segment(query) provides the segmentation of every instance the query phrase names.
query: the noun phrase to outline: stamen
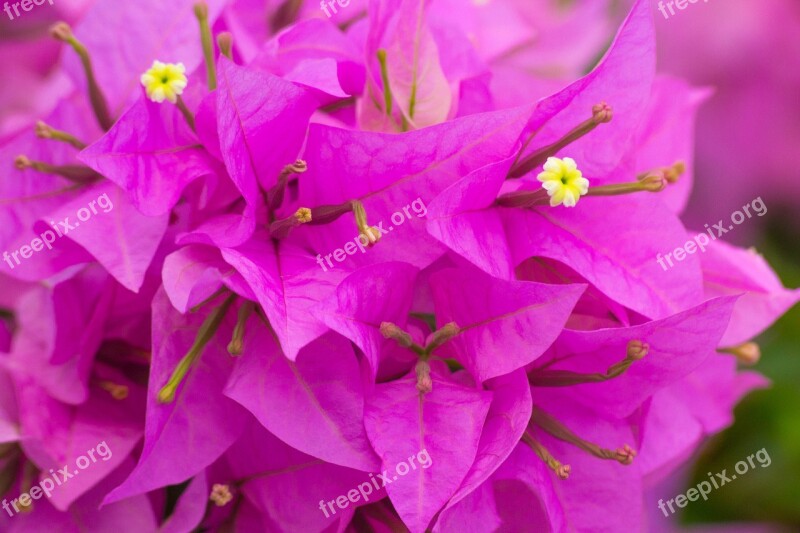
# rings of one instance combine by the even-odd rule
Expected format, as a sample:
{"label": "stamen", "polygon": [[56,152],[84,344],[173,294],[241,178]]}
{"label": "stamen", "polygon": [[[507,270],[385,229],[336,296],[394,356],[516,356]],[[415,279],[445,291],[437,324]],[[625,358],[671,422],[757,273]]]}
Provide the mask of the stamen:
{"label": "stamen", "polygon": [[111,381],[107,380],[97,380],[95,383],[102,389],[106,391],[111,395],[113,399],[118,400],[124,400],[128,397],[129,393],[129,387],[125,385],[121,385]]}
{"label": "stamen", "polygon": [[615,460],[621,464],[626,465],[631,464],[637,453],[627,444],[622,447],[615,450],[605,449],[578,436],[551,415],[534,405],[531,418],[532,422],[554,437],[562,441],[570,443],[600,459],[611,460]]}
{"label": "stamen", "polygon": [[292,215],[283,219],[270,223],[269,230],[272,238],[279,239],[285,238],[293,228],[303,224],[310,223],[313,219],[312,209],[301,207]]}
{"label": "stamen", "polygon": [[564,480],[568,479],[571,469],[571,465],[564,465],[553,457],[548,450],[529,433],[525,432],[522,436],[522,441],[532,448],[542,461],[546,463],[556,474],[559,479]]}
{"label": "stamen", "polygon": [[233,61],[232,48],[233,42],[233,38],[231,33],[227,32],[222,32],[217,35],[217,44],[219,49],[222,54],[230,60]]}
{"label": "stamen", "polygon": [[90,168],[82,165],[64,165],[58,166],[38,161],[33,161],[24,155],[19,155],[15,160],[15,165],[17,169],[22,170],[30,169],[41,173],[58,175],[78,184],[89,184],[99,180],[103,177]]}
{"label": "stamen", "polygon": [[[660,168],[637,176],[637,181],[633,182],[595,186],[588,188],[585,195],[598,197],[603,196],[613,196],[641,192],[661,192],[670,184],[676,183],[681,175],[685,170],[685,166],[681,161],[672,166]],[[499,196],[495,202],[496,206],[528,209],[538,206],[548,205],[553,203],[547,191],[543,189],[536,190],[516,191]]]}
{"label": "stamen", "polygon": [[598,125],[610,122],[613,117],[613,110],[607,103],[602,102],[592,107],[592,117],[576,127],[559,140],[551,144],[537,150],[516,164],[509,173],[508,178],[513,179],[519,178],[536,168],[544,164],[548,158],[553,156],[562,149],[594,130]]}
{"label": "stamen", "polygon": [[391,117],[392,113],[392,104],[393,98],[389,82],[386,50],[383,49],[379,49],[376,54],[380,65],[381,77],[383,86],[384,100],[384,109],[387,116]]}
{"label": "stamen", "polygon": [[444,325],[444,326],[430,335],[430,340],[425,348],[427,353],[431,353],[436,349],[451,339],[459,334],[461,330],[455,322],[451,322]]}
{"label": "stamen", "polygon": [[661,192],[667,187],[667,181],[663,174],[657,173],[652,173],[635,182],[615,184],[594,187],[588,192],[588,196],[613,196],[633,193],[638,192]]}
{"label": "stamen", "polygon": [[642,180],[653,174],[659,175],[663,175],[664,179],[670,184],[674,184],[679,180],[680,176],[684,174],[686,170],[686,164],[682,161],[677,161],[672,166],[659,168],[640,174],[637,178],[638,180]]}
{"label": "stamen", "polygon": [[362,203],[355,199],[352,203],[352,207],[356,222],[360,235],[364,235],[368,242],[368,246],[372,246],[380,240],[381,234],[379,229],[370,226],[367,220],[367,215]]}
{"label": "stamen", "polygon": [[267,193],[267,206],[272,211],[277,210],[283,202],[287,185],[288,187],[289,177],[293,174],[298,174],[305,173],[308,169],[307,164],[304,160],[298,159],[293,164],[285,166],[279,175],[277,184]]}
{"label": "stamen", "polygon": [[170,403],[174,400],[177,389],[189,371],[202,353],[205,347],[215,334],[228,310],[236,298],[236,294],[230,294],[222,304],[211,312],[200,327],[194,342],[188,353],[183,357],[176,367],[166,385],[159,391],[158,398],[159,402],[164,403]]}
{"label": "stamen", "polygon": [[232,500],[233,496],[230,489],[230,486],[226,484],[214,484],[210,495],[209,500],[213,502],[216,506],[221,507],[225,506]]}
{"label": "stamen", "polygon": [[38,121],[36,124],[35,131],[37,137],[44,139],[50,139],[65,142],[80,150],[86,148],[86,144],[75,137],[65,132],[53,128],[42,121]]}
{"label": "stamen", "polygon": [[330,223],[336,220],[343,215],[353,211],[353,201],[348,201],[341,204],[331,205],[324,205],[315,207],[311,209],[312,213],[312,219],[308,224],[315,225],[321,225]]}
{"label": "stamen", "polygon": [[592,374],[584,374],[563,370],[534,370],[529,376],[529,381],[532,386],[545,387],[559,387],[590,383],[602,382],[621,376],[635,362],[645,357],[649,351],[649,345],[639,340],[629,341],[625,359],[609,367],[605,374],[596,373]]}
{"label": "stamen", "polygon": [[432,391],[431,367],[427,360],[423,359],[418,361],[415,367],[415,371],[417,378],[416,389],[422,394],[426,394]]}
{"label": "stamen", "polygon": [[686,168],[684,163],[679,161],[669,167],[663,167],[652,170],[637,176],[637,182],[606,185],[593,187],[588,191],[588,196],[610,196],[640,192],[661,192],[670,184],[676,183]]}
{"label": "stamen", "polygon": [[108,131],[114,123],[109,111],[107,101],[96,79],[93,69],[90,56],[85,46],[76,39],[69,25],[64,22],[58,22],[51,29],[52,36],[57,39],[70,45],[80,58],[87,80],[90,101],[91,105],[99,124],[104,131]]}
{"label": "stamen", "polygon": [[412,336],[393,323],[389,322],[382,322],[380,326],[380,332],[384,338],[395,340],[401,347],[410,349],[421,356],[426,356],[427,354],[425,349],[414,342]]}
{"label": "stamen", "polygon": [[199,23],[202,48],[206,66],[207,74],[207,83],[210,91],[216,89],[217,83],[214,53],[212,37],[208,17],[208,7],[206,2],[199,2],[194,5],[194,13]]}
{"label": "stamen", "polygon": [[747,366],[753,366],[759,362],[761,355],[760,346],[754,342],[748,342],[732,347],[720,348],[716,351],[720,353],[732,355],[736,357],[738,361]]}
{"label": "stamen", "polygon": [[389,322],[382,322],[380,326],[380,332],[384,338],[395,340],[402,348],[409,348],[414,344],[413,339],[410,334],[406,332],[393,323]]}
{"label": "stamen", "polygon": [[233,356],[237,356],[241,355],[243,348],[243,339],[245,326],[248,319],[255,307],[255,303],[251,301],[247,301],[238,309],[237,323],[234,329],[231,340],[227,348],[228,352]]}

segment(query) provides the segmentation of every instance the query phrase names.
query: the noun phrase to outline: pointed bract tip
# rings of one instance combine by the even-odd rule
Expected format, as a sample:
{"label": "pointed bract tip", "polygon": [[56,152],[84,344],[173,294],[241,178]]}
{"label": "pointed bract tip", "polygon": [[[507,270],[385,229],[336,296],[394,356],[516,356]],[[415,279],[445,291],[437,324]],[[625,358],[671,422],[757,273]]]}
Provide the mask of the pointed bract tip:
{"label": "pointed bract tip", "polygon": [[648,344],[640,340],[633,340],[628,343],[627,348],[627,358],[635,360],[640,360],[644,358],[649,352],[650,348]]}
{"label": "pointed bract tip", "polygon": [[593,117],[593,121],[598,124],[606,123],[610,122],[613,118],[613,108],[605,102],[601,102],[598,104],[594,105],[592,109]]}

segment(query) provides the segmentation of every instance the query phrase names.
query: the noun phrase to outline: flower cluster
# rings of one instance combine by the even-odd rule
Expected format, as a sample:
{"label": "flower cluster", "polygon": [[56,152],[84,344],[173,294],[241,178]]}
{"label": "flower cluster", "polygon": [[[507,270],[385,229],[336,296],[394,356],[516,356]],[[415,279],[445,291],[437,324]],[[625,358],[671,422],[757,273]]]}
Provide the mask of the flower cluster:
{"label": "flower cluster", "polygon": [[[679,218],[692,187],[691,136],[699,90],[656,72],[653,22],[647,1],[637,1],[601,61],[581,76],[608,36],[578,29],[595,23],[596,7],[574,5],[565,15],[559,2],[364,0],[328,19],[314,6],[228,0],[96,1],[75,28],[56,23],[51,35],[64,44],[62,94],[50,113],[0,145],[2,250],[16,250],[102,196],[114,209],[63,232],[65,237],[0,274],[0,494],[10,502],[102,439],[115,454],[12,516],[0,513],[0,530],[127,531],[436,531],[641,530],[646,517],[642,493],[687,458],[703,439],[730,424],[734,403],[766,380],[737,366],[759,359],[753,339],[800,298],[800,292],[785,289],[759,254],[717,241],[666,272],[654,258],[685,243],[689,234]],[[361,243],[370,253],[344,253],[335,268],[319,269],[319,256],[343,243]],[[353,489],[378,478],[368,498]],[[406,464],[424,451],[429,460],[422,467]],[[410,217],[409,205],[425,206],[426,216]],[[404,224],[383,227],[401,213]]]}

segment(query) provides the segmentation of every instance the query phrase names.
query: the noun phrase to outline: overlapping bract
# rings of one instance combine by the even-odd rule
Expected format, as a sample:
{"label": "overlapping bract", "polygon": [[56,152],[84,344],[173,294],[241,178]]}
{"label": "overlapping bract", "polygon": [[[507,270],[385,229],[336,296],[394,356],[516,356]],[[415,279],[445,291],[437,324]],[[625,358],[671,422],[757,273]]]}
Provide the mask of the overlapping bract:
{"label": "overlapping bract", "polygon": [[[0,147],[4,161],[24,152],[53,164],[83,163],[97,173],[97,180],[77,188],[56,174],[3,169],[2,244],[14,250],[104,193],[114,205],[34,257],[2,272],[0,336],[0,485],[10,499],[103,440],[113,451],[113,460],[98,463],[23,514],[0,517],[4,530],[24,531],[55,527],[71,531],[172,531],[232,527],[238,531],[489,530],[640,530],[645,519],[642,491],[687,457],[704,437],[730,424],[732,407],[746,391],[765,384],[757,374],[737,372],[735,357],[718,353],[753,339],[800,297],[783,287],[760,256],[719,243],[664,272],[655,257],[685,243],[689,234],[679,218],[692,182],[686,178],[662,192],[584,198],[574,209],[504,206],[498,196],[538,189],[535,173],[509,180],[519,162],[550,146],[590,116],[595,103],[608,102],[615,118],[552,153],[574,158],[593,187],[630,182],[641,172],[690,159],[693,116],[703,92],[656,74],[653,27],[646,1],[637,2],[605,56],[590,73],[575,80],[603,40],[575,28],[594,23],[593,8],[576,7],[568,24],[554,18],[539,44],[527,40],[530,12],[553,17],[549,8],[509,0],[492,7],[464,1],[371,0],[341,10],[367,10],[346,32],[303,11],[287,22],[286,6],[237,0],[208,2],[214,29],[234,32],[235,57],[215,60],[218,88],[205,91],[199,41],[189,2],[97,3],[75,33],[86,40],[117,121],[109,131],[100,132],[83,97],[83,80],[73,59],[64,63],[75,84],[46,121],[83,139],[89,146],[80,151],[24,133]],[[192,73],[184,97],[196,120],[193,130],[176,107],[152,103],[130,83],[154,60],[182,61]],[[530,76],[558,49],[551,34],[568,32],[558,63],[573,79]],[[291,24],[270,37],[246,24],[244,12]],[[189,353],[195,353],[168,402],[162,392]],[[381,239],[370,243],[358,214],[364,212]],[[300,208],[311,209],[311,223],[298,223]],[[431,463],[407,465],[425,451]],[[366,482],[371,495],[349,496]]]}

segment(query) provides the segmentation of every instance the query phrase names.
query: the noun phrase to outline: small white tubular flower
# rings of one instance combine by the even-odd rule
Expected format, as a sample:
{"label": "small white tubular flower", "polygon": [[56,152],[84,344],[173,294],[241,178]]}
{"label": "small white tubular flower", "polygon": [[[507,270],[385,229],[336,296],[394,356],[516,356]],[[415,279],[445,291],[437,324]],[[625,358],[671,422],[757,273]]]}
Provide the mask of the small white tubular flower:
{"label": "small white tubular flower", "polygon": [[544,165],[544,170],[537,177],[550,197],[550,205],[555,207],[562,204],[567,207],[575,207],[580,197],[588,193],[589,181],[583,177],[574,160],[568,157],[563,158],[549,157]]}
{"label": "small white tubular flower", "polygon": [[155,61],[150,69],[141,76],[141,83],[145,87],[148,98],[155,102],[162,103],[165,99],[176,104],[178,96],[182,94],[187,84],[187,78],[185,74],[185,66],[181,63],[174,64]]}

